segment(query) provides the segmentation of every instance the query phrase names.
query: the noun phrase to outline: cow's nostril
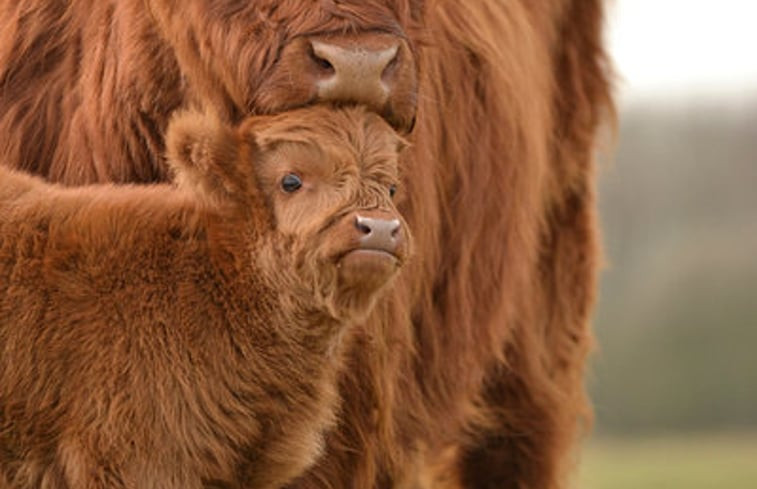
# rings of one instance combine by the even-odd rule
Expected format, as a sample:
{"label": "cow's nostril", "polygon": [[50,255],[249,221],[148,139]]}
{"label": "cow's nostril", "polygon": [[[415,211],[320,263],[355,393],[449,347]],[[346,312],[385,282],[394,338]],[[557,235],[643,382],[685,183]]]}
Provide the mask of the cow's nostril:
{"label": "cow's nostril", "polygon": [[399,55],[400,57],[399,49],[395,48],[395,53],[393,57],[389,61],[383,69],[381,74],[382,78],[390,74],[394,71],[399,63]]}
{"label": "cow's nostril", "polygon": [[335,102],[339,104],[359,104],[380,115],[395,128],[406,134],[417,108],[418,90],[418,75],[413,51],[406,40],[393,34],[370,31],[363,32],[333,31],[306,35],[294,38],[282,48],[280,56],[256,102],[267,111],[275,112],[284,107],[300,106],[316,102]]}
{"label": "cow's nostril", "polygon": [[350,45],[314,39],[310,40],[309,55],[319,72],[316,83],[317,95],[320,100],[331,100],[359,102],[377,111],[383,110],[393,88],[394,77],[390,75],[403,61],[399,54],[400,45],[395,41],[379,47],[371,47],[359,44]]}
{"label": "cow's nostril", "polygon": [[328,72],[333,73],[335,72],[335,68],[331,62],[327,59],[317,54],[314,49],[312,43],[311,44],[308,50],[308,54],[315,64],[321,69]]}

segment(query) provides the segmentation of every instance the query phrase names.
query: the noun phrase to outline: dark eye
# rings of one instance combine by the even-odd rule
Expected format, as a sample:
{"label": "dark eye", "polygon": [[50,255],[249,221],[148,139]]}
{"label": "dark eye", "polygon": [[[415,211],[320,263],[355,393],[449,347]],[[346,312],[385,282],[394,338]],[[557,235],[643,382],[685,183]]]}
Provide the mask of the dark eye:
{"label": "dark eye", "polygon": [[389,193],[390,197],[394,197],[396,193],[397,189],[397,186],[395,185],[390,185],[389,189]]}
{"label": "dark eye", "polygon": [[288,193],[292,193],[299,189],[302,185],[302,181],[300,177],[293,173],[291,173],[284,176],[281,181],[281,186],[284,191]]}

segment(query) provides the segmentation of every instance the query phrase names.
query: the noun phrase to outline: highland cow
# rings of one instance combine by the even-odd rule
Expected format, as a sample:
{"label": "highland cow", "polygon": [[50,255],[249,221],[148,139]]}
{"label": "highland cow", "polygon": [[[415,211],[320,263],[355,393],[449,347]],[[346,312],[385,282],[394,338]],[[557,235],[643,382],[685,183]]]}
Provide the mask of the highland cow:
{"label": "highland cow", "polygon": [[0,488],[126,488],[279,487],[311,465],[321,450],[323,431],[332,424],[337,403],[336,377],[353,322],[363,319],[409,254],[409,236],[390,198],[397,181],[397,151],[404,143],[379,116],[356,109],[336,111],[313,107],[278,116],[253,117],[235,131],[196,113],[181,114],[168,130],[168,160],[176,175],[177,187],[96,185],[68,190],[0,167]]}
{"label": "highland cow", "polygon": [[576,436],[589,417],[583,386],[583,364],[592,341],[588,323],[593,302],[598,256],[593,157],[598,125],[612,110],[601,29],[602,0],[217,0],[71,0],[0,1],[0,162],[73,185],[102,181],[154,182],[168,179],[168,167],[162,159],[166,123],[174,111],[193,104],[208,104],[233,123],[251,114],[272,113],[326,101],[365,105],[402,131],[411,131],[397,204],[414,233],[418,257],[395,283],[389,300],[359,326],[339,388],[345,401],[337,429],[328,435],[325,458],[295,484],[302,488],[477,487],[563,488]]}

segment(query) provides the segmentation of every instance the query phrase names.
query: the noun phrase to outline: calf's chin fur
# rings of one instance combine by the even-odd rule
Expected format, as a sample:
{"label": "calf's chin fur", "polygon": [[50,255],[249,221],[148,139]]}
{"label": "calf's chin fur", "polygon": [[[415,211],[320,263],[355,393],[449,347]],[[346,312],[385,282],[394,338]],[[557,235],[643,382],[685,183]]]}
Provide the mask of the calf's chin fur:
{"label": "calf's chin fur", "polygon": [[[182,114],[169,131],[169,154],[177,185],[60,187],[0,167],[0,488],[177,488],[225,487],[270,488],[282,486],[314,462],[321,450],[323,431],[333,424],[337,404],[336,381],[351,320],[369,311],[342,307],[339,279],[331,250],[347,245],[334,236],[330,212],[349,210],[359,203],[323,186],[331,204],[300,217],[300,225],[287,227],[280,220],[294,200],[281,201],[280,189],[264,178],[278,166],[265,163],[290,146],[319,160],[333,158],[333,151],[343,147],[355,156],[332,167],[358,175],[346,184],[345,196],[363,195],[374,182],[367,165],[369,146],[391,142],[393,133],[380,119],[361,110],[333,111],[315,107],[274,119],[258,119],[233,131],[207,115]],[[349,305],[371,308],[381,284],[358,287],[362,299]],[[395,144],[371,168],[396,166]],[[341,127],[342,133],[319,133],[332,124]],[[384,134],[383,139],[362,133]],[[299,138],[297,128],[309,137]]]}

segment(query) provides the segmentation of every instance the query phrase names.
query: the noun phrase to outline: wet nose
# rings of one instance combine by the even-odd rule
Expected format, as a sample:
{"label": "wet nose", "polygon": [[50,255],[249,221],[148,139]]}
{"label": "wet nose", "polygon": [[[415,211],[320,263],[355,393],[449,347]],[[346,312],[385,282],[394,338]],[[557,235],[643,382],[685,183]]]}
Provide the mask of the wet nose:
{"label": "wet nose", "polygon": [[370,47],[358,44],[350,45],[340,45],[322,40],[311,40],[312,56],[322,69],[325,75],[315,83],[319,99],[360,102],[379,110],[383,108],[391,95],[392,87],[391,73],[398,62],[399,49],[400,45],[398,41],[387,42],[380,46]]}
{"label": "wet nose", "polygon": [[360,236],[359,240],[361,249],[373,249],[380,250],[392,253],[396,252],[401,239],[401,224],[398,218],[390,219],[362,216],[358,214],[355,219],[355,226]]}

